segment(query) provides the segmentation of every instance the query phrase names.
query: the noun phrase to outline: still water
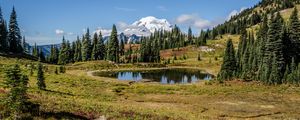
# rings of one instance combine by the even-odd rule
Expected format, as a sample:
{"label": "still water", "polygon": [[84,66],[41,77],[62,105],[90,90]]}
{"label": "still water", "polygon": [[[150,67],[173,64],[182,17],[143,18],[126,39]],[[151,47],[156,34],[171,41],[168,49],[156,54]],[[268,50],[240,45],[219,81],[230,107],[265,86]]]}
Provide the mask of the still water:
{"label": "still water", "polygon": [[200,80],[211,80],[213,76],[214,75],[206,74],[208,73],[203,73],[199,70],[181,69],[164,69],[162,70],[158,70],[138,71],[126,71],[106,72],[101,72],[94,74],[96,75],[104,77],[109,77],[116,78],[119,80],[142,81],[140,80],[150,80],[155,82],[159,82],[162,84],[179,84],[194,83]]}

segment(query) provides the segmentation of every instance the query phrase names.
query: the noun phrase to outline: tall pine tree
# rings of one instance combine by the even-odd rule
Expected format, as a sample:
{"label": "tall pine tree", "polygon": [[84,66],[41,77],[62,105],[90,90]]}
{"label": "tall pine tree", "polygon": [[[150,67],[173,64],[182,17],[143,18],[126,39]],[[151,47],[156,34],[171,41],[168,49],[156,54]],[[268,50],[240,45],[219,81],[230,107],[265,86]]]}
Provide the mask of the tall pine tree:
{"label": "tall pine tree", "polygon": [[23,51],[23,49],[21,43],[21,39],[22,39],[19,27],[18,27],[16,11],[15,12],[15,8],[13,8],[10,18],[9,28],[8,37],[10,51],[14,53],[22,53]]}
{"label": "tall pine tree", "polygon": [[41,90],[45,90],[46,88],[45,79],[43,70],[43,66],[40,62],[38,65],[37,74],[37,84],[39,89]]}
{"label": "tall pine tree", "polygon": [[112,30],[108,45],[107,55],[107,59],[114,62],[119,62],[119,44],[117,30],[115,25],[114,24]]}
{"label": "tall pine tree", "polygon": [[236,66],[236,62],[235,53],[232,41],[230,38],[227,42],[226,48],[223,60],[223,65],[222,63],[221,69],[218,75],[218,79],[221,80],[229,80],[236,76],[235,75],[237,70]]}
{"label": "tall pine tree", "polygon": [[292,43],[289,49],[292,49],[289,52],[291,56],[295,58],[296,62],[296,63],[300,62],[300,22],[298,16],[298,11],[295,7],[294,10],[291,15],[289,20],[290,24],[289,22],[289,28],[290,38]]}
{"label": "tall pine tree", "polygon": [[0,9],[0,51],[1,51],[3,52],[8,50],[7,33],[8,33],[7,28],[5,21],[3,17],[1,7]]}
{"label": "tall pine tree", "polygon": [[82,42],[82,60],[85,61],[91,60],[91,56],[92,48],[91,39],[89,31],[89,28],[87,28],[87,30]]}

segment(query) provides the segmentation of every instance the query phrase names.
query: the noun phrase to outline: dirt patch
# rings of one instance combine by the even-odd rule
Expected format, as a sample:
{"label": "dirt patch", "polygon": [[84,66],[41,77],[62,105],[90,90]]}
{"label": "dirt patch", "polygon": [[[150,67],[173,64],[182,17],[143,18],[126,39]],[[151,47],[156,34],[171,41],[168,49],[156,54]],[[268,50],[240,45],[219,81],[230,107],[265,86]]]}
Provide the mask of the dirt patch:
{"label": "dirt patch", "polygon": [[179,57],[185,55],[188,51],[189,49],[186,47],[178,49],[176,48],[172,49],[164,50],[161,51],[160,54],[162,58],[170,58],[176,55],[176,57]]}

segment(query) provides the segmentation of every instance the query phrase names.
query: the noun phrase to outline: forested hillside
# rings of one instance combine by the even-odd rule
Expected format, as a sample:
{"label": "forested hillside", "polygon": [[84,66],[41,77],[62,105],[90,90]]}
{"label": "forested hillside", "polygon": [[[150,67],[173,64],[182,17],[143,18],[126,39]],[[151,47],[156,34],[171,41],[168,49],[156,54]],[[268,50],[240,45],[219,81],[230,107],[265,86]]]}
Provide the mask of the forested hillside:
{"label": "forested hillside", "polygon": [[[295,84],[299,84],[299,78],[300,73],[298,67],[300,56],[299,51],[300,53],[300,24],[298,14],[298,9],[295,7],[293,11],[288,20],[284,20],[281,14],[281,10],[292,7],[296,6],[299,1],[292,1],[289,0],[285,1],[262,1],[256,8],[252,8],[252,13],[256,13],[257,10],[263,10],[264,12],[260,18],[258,23],[259,27],[258,31],[247,31],[247,26],[250,27],[256,24],[246,24],[246,26],[240,28],[240,33],[241,35],[239,44],[236,54],[229,39],[224,59],[224,63],[219,74],[218,78],[221,80],[226,80],[235,78],[239,78],[245,80],[258,80],[263,82],[267,84],[281,84],[286,83]],[[242,14],[238,16],[243,18]]]}

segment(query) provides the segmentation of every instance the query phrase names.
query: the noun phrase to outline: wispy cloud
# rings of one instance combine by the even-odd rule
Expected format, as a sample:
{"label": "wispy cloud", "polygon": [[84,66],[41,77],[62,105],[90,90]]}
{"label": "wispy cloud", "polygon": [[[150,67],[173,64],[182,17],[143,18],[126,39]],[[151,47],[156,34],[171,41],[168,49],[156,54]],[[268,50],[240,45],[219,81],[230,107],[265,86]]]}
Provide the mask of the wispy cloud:
{"label": "wispy cloud", "polygon": [[239,14],[240,13],[244,10],[248,8],[247,7],[243,7],[239,10],[234,10],[231,12],[230,13],[227,17],[227,20],[230,20],[231,18],[232,17]]}
{"label": "wispy cloud", "polygon": [[168,9],[164,6],[157,6],[157,9],[161,11],[168,11]]}
{"label": "wispy cloud", "polygon": [[61,36],[59,35],[64,35],[65,34],[64,30],[58,29],[56,29],[55,32],[55,34]]}
{"label": "wispy cloud", "polygon": [[72,32],[67,32],[61,29],[56,29],[55,32],[56,35],[59,36],[63,36],[63,35],[67,36],[71,36],[76,35]]}
{"label": "wispy cloud", "polygon": [[178,24],[182,24],[197,28],[198,29],[207,29],[213,27],[214,25],[211,21],[203,19],[198,15],[196,14],[182,14],[184,15],[179,15],[181,16],[177,17],[176,22]]}
{"label": "wispy cloud", "polygon": [[114,7],[114,9],[121,11],[129,12],[136,11],[136,9],[129,8],[121,7]]}
{"label": "wispy cloud", "polygon": [[99,27],[93,32],[99,34],[101,32],[102,35],[105,36],[109,36],[111,33],[111,29],[104,29],[100,27]]}

